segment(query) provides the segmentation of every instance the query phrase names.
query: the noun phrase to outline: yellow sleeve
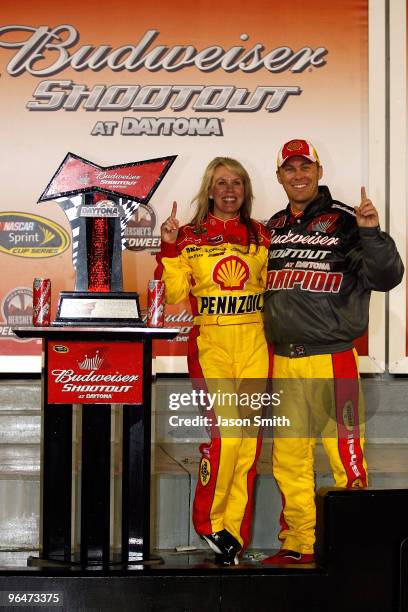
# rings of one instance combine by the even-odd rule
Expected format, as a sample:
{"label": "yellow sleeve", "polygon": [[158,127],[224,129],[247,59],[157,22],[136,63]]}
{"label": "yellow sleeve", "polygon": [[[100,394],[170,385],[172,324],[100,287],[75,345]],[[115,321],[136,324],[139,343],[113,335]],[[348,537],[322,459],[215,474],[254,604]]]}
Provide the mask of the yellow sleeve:
{"label": "yellow sleeve", "polygon": [[176,244],[162,243],[161,247],[161,251],[156,257],[158,264],[155,271],[155,279],[165,281],[165,289],[166,303],[171,304],[178,303],[188,298],[190,292],[192,272],[191,266],[182,251],[181,253]]}

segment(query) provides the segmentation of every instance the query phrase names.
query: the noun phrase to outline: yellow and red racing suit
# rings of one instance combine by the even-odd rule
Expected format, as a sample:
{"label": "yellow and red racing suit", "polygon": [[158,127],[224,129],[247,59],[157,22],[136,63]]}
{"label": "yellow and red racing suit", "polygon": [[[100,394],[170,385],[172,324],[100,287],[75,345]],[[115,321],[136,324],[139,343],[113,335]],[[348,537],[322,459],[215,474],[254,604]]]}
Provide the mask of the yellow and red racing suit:
{"label": "yellow and red racing suit", "polygon": [[[252,226],[260,244],[249,243],[247,229],[238,216],[225,221],[210,214],[201,227],[187,225],[180,228],[176,244],[162,243],[155,277],[166,282],[166,303],[177,303],[189,297],[194,321],[188,343],[188,365],[193,384],[204,385],[210,391],[237,392],[251,385],[251,379],[267,379],[269,375],[269,354],[263,328],[263,295],[266,277],[269,236],[263,225],[252,220]],[[239,418],[245,418],[250,408],[216,402],[212,408],[214,420],[211,429],[211,442],[200,445],[201,459],[193,509],[193,523],[198,534],[205,535],[227,529],[245,549],[249,542],[253,500],[253,487],[261,441],[258,428],[232,427],[217,423],[217,419],[227,418],[237,422]]]}

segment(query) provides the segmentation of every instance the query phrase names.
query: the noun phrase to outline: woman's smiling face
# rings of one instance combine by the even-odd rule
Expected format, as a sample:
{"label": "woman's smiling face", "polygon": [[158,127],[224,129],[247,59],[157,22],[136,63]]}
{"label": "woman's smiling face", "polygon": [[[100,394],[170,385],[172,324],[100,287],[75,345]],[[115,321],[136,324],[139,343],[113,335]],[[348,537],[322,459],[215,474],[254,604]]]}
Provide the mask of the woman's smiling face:
{"label": "woman's smiling face", "polygon": [[227,220],[236,217],[244,201],[245,193],[244,181],[238,174],[229,170],[224,166],[218,166],[214,172],[212,186],[209,195],[214,201],[213,215],[221,219]]}

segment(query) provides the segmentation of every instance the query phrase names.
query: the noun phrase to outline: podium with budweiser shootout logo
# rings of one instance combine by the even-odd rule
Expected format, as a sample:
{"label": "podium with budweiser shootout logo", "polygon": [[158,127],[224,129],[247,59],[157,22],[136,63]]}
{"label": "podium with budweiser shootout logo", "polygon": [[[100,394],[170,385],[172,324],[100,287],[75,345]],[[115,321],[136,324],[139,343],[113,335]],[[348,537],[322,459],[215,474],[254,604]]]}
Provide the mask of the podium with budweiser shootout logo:
{"label": "podium with budweiser shootout logo", "polygon": [[[172,338],[178,333],[177,329],[146,327],[142,322],[137,293],[122,291],[122,267],[121,252],[124,247],[123,230],[140,203],[147,203],[174,161],[175,156],[105,168],[100,167],[70,153],[66,157],[39,200],[58,199],[70,222],[73,240],[73,261],[76,272],[75,292],[61,292],[55,321],[49,326],[18,327],[14,331],[20,337],[43,338],[41,497],[40,558],[29,558],[29,564],[39,565],[58,564],[102,565],[142,563],[150,561],[150,427],[152,340],[158,338]],[[121,414],[122,443],[120,461],[113,462],[115,449],[111,443],[112,404],[121,406],[114,411]],[[121,523],[121,545],[114,546],[113,531],[117,532],[118,515]],[[119,487],[112,473],[112,464],[120,465],[121,477]],[[79,453],[74,449],[77,438],[81,440]],[[37,309],[46,308],[40,298]]]}

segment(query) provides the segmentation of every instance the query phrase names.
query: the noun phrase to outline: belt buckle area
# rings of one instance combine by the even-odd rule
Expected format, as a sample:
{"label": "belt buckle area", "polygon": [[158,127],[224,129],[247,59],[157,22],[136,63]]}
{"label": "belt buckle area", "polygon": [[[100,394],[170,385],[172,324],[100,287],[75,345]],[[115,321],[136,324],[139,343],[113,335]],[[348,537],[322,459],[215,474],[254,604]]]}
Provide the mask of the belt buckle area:
{"label": "belt buckle area", "polygon": [[301,344],[290,344],[290,357],[292,358],[303,357],[307,355],[307,353],[305,345]]}

